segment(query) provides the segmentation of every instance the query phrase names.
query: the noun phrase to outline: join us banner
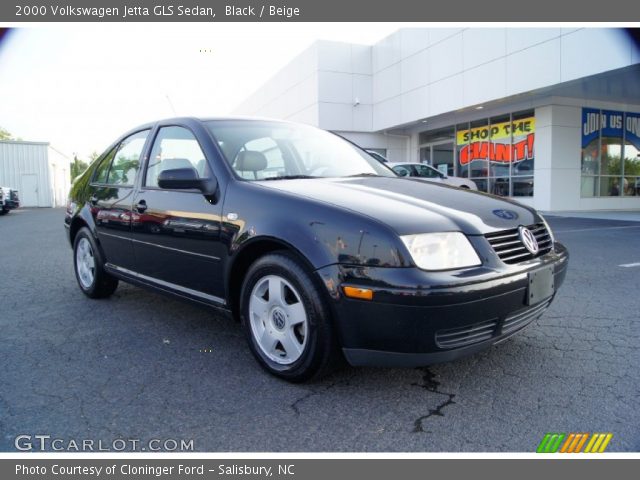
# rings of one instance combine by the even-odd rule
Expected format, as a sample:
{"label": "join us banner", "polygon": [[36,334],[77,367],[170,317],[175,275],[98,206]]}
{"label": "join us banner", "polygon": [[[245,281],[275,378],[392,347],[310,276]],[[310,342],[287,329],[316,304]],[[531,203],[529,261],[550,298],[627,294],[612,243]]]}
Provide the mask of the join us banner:
{"label": "join us banner", "polygon": [[622,139],[624,133],[626,140],[640,150],[640,113],[635,113],[587,108],[583,108],[582,113],[582,147],[585,148],[593,141],[597,139],[600,131],[602,132],[602,137],[614,138],[618,138]]}

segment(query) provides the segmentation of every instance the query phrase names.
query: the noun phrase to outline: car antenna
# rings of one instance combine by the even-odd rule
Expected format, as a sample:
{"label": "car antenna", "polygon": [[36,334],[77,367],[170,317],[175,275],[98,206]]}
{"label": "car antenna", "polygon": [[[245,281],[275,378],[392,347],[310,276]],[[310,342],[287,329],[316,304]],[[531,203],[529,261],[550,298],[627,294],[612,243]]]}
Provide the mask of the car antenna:
{"label": "car antenna", "polygon": [[174,115],[177,116],[177,113],[171,100],[168,94],[165,94],[165,96]]}

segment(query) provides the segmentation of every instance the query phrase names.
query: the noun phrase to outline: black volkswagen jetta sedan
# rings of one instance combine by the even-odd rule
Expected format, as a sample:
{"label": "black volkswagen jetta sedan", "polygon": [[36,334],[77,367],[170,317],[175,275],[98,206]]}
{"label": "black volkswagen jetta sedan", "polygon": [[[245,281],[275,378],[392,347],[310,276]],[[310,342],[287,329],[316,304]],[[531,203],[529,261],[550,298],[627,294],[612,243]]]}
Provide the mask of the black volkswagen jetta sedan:
{"label": "black volkswagen jetta sedan", "polygon": [[352,365],[415,366],[450,360],[476,352],[512,335],[543,314],[567,274],[568,250],[555,240],[544,218],[529,207],[489,195],[400,177],[359,148],[333,134],[309,126],[267,120],[176,118],[138,127],[119,138],[73,183],[65,223],[74,253],[75,272],[80,289],[92,299],[111,296],[120,280],[162,291],[232,313],[243,325],[251,351],[266,371],[294,382],[322,375],[342,356]]}

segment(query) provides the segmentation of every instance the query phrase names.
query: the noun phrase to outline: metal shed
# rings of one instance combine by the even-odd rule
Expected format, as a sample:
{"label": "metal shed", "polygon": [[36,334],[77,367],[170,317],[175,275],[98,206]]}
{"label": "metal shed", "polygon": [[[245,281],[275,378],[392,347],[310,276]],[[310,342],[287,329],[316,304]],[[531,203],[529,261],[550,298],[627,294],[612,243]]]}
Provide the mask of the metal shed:
{"label": "metal shed", "polygon": [[53,207],[64,206],[70,186],[70,159],[50,146],[48,142],[34,142],[1,140],[0,145],[0,185],[13,188],[19,191],[21,206],[28,207]]}

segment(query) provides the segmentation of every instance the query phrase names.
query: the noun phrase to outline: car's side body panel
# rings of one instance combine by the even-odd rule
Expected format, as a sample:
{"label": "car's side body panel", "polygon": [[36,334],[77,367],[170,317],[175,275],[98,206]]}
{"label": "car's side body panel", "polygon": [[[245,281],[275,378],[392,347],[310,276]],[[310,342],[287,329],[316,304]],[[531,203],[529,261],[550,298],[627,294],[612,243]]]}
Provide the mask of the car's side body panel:
{"label": "car's side body panel", "polygon": [[[234,257],[241,253],[246,243],[259,238],[274,238],[295,246],[315,269],[334,263],[361,264],[373,264],[404,267],[409,266],[410,262],[398,248],[393,231],[386,226],[363,215],[321,203],[305,197],[297,197],[291,193],[270,188],[262,184],[247,182],[237,182],[229,188],[225,202],[225,217],[227,222],[234,226],[236,231],[229,244],[229,256]],[[229,216],[237,219],[229,221]],[[272,216],[277,211],[280,215]]]}

